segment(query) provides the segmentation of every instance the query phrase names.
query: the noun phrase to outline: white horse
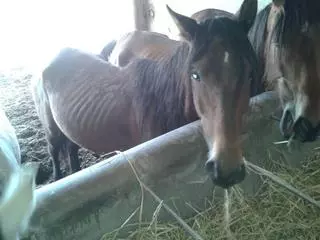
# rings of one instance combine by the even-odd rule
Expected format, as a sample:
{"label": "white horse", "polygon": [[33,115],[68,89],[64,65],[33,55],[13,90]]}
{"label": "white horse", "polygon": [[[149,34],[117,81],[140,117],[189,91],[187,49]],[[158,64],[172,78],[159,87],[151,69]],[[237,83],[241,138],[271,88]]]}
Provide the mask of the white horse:
{"label": "white horse", "polygon": [[20,147],[16,136],[15,131],[2,108],[0,108],[0,175],[1,187],[0,210],[0,239],[7,240],[16,240],[20,238],[20,234],[25,233],[28,227],[30,219],[36,206],[36,201],[34,193],[36,187],[35,180],[39,165],[38,163],[29,163],[21,165]]}

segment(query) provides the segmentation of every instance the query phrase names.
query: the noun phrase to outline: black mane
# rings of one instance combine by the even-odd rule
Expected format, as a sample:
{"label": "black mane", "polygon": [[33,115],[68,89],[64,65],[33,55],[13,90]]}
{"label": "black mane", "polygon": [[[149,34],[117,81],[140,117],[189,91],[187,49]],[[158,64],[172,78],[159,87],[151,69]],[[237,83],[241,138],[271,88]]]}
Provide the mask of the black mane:
{"label": "black mane", "polygon": [[271,9],[271,4],[267,6],[257,14],[255,21],[248,34],[249,39],[253,47],[257,54],[259,60],[264,58],[264,48],[266,31],[266,27],[268,19],[269,14]]}
{"label": "black mane", "polygon": [[185,114],[185,100],[189,90],[185,78],[188,66],[187,59],[188,61],[189,47],[186,43],[177,48],[177,51],[170,57],[166,59],[162,59],[158,62],[147,59],[139,59],[135,67],[135,71],[137,71],[137,76],[136,81],[138,106],[142,106],[142,116],[140,116],[140,125],[143,126],[148,122],[152,122],[151,127],[154,127],[154,131],[160,130],[163,133],[173,130],[189,122],[189,120]]}
{"label": "black mane", "polygon": [[[265,50],[265,45],[266,29],[268,18],[271,8],[271,4],[269,4],[262,10],[257,14],[255,21],[248,34],[248,37],[256,53],[258,60],[257,74],[257,78],[260,79],[261,82],[264,82],[265,67],[266,65],[264,52]],[[264,88],[263,83],[261,83],[260,88],[261,86],[259,93],[263,92]]]}

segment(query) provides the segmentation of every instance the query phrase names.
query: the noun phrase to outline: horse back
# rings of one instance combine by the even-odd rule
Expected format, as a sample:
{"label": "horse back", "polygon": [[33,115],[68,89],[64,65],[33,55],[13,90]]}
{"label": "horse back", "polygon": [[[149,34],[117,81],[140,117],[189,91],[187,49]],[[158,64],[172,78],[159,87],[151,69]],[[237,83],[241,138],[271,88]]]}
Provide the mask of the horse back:
{"label": "horse back", "polygon": [[168,58],[177,48],[181,43],[177,41],[171,39],[167,36],[163,34],[153,32],[141,31],[136,30],[128,33],[118,40],[116,45],[114,49],[109,58],[109,62],[117,66],[125,66],[129,63],[135,58],[149,59],[152,60],[157,61],[164,58]]}

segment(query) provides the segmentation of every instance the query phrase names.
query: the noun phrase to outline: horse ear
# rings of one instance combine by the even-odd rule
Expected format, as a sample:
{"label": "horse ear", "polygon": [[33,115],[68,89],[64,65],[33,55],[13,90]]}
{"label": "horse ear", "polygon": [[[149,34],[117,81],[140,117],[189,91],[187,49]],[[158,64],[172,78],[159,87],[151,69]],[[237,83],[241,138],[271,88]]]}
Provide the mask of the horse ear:
{"label": "horse ear", "polygon": [[240,8],[236,14],[237,17],[239,22],[243,25],[245,32],[248,33],[250,29],[254,22],[255,18],[257,14],[258,6],[257,0],[244,0]]}
{"label": "horse ear", "polygon": [[197,22],[193,19],[182,15],[177,13],[171,9],[167,4],[166,6],[169,13],[170,14],[179,30],[180,34],[185,40],[190,41],[194,38],[197,30],[198,26]]}
{"label": "horse ear", "polygon": [[28,162],[21,166],[21,170],[25,173],[30,174],[28,175],[33,175],[35,178],[36,176],[40,166],[40,163],[36,162]]}

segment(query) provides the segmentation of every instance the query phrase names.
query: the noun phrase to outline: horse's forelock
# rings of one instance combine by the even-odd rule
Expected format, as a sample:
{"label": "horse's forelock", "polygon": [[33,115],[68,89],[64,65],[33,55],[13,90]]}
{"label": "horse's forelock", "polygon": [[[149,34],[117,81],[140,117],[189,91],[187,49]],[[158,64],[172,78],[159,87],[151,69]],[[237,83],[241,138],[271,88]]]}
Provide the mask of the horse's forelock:
{"label": "horse's forelock", "polygon": [[[220,18],[208,19],[200,23],[200,30],[195,41],[192,53],[192,61],[196,61],[200,59],[207,54],[210,46],[216,37],[220,37],[224,41],[226,41],[229,46],[231,46],[238,56],[242,56],[245,58],[240,58],[241,61],[246,59],[251,66],[253,71],[252,75],[251,94],[254,95],[258,92],[262,91],[260,86],[260,80],[258,76],[258,63],[257,59],[256,54],[247,36],[243,30],[235,19],[231,19],[227,17],[218,17]],[[241,71],[241,66],[245,62],[240,62],[237,66]],[[245,82],[240,76],[238,84]]]}
{"label": "horse's forelock", "polygon": [[225,41],[231,46],[236,48],[235,50],[241,55],[248,58],[252,58],[251,45],[245,33],[236,20],[225,17],[217,17],[219,18],[208,19],[198,25],[201,27],[196,36],[193,52],[193,61],[199,59],[208,52],[209,47],[216,37],[220,37]]}

